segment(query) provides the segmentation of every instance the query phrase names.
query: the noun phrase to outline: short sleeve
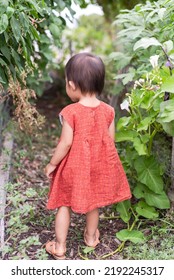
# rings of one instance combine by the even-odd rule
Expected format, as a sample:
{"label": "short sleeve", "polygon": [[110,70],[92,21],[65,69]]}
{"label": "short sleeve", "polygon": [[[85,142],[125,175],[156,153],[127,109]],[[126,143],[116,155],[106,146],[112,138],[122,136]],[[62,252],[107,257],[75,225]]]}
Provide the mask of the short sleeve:
{"label": "short sleeve", "polygon": [[59,118],[62,125],[63,123],[63,119],[66,120],[73,130],[74,130],[74,116],[73,111],[70,106],[66,106],[59,114]]}
{"label": "short sleeve", "polygon": [[115,117],[115,111],[113,107],[110,107],[110,109],[108,113],[108,126],[110,126],[112,122]]}

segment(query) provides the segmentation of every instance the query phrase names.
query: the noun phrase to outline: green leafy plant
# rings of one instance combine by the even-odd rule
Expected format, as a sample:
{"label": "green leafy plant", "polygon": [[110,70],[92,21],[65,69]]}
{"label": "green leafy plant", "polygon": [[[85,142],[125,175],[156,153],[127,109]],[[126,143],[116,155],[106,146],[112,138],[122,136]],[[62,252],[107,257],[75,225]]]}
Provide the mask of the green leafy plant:
{"label": "green leafy plant", "polygon": [[[71,8],[71,1],[54,0],[54,1],[49,0],[39,1],[32,0],[24,1],[14,0],[0,1],[0,40],[1,44],[0,49],[0,56],[1,54],[0,63],[1,67],[0,72],[0,83],[7,87],[11,76],[15,79],[22,83],[20,75],[24,71],[28,73],[27,84],[30,88],[34,89],[42,82],[50,80],[49,72],[48,70],[50,66],[57,68],[59,63],[54,63],[54,51],[51,46],[60,47],[62,31],[66,24],[65,19],[61,16],[60,12],[66,8],[73,14],[73,10]],[[85,1],[79,0],[76,3],[83,6]],[[39,95],[42,91],[37,88],[37,92]]]}
{"label": "green leafy plant", "polygon": [[154,220],[159,218],[161,209],[170,209],[170,202],[166,192],[169,186],[165,180],[165,164],[161,162],[154,150],[154,141],[162,135],[174,136],[174,80],[173,76],[174,72],[173,68],[174,60],[173,56],[174,48],[169,26],[173,20],[173,1],[168,0],[164,2],[159,0],[153,3],[148,2],[144,5],[138,5],[131,11],[125,10],[117,17],[116,24],[122,25],[122,29],[118,34],[119,39],[118,43],[123,45],[122,51],[111,54],[111,58],[117,62],[117,70],[121,70],[125,73],[118,74],[115,78],[121,80],[123,85],[129,90],[124,101],[120,106],[127,111],[126,116],[120,118],[117,125],[116,141],[124,143],[125,152],[121,154],[124,166],[131,183],[132,192],[134,197],[132,205],[126,201],[118,204],[116,208],[124,222],[127,223],[128,229],[117,233],[117,237],[124,242],[129,241],[134,242],[134,236],[136,236],[138,242],[143,242],[144,238],[138,229],[135,232],[135,226],[139,229],[141,222],[141,218],[151,219]]}
{"label": "green leafy plant", "polygon": [[[29,133],[33,133],[33,128],[35,129],[41,128],[43,121],[43,117],[39,114],[34,105],[33,102],[36,96],[42,96],[44,87],[46,81],[52,82],[50,74],[50,69],[59,69],[59,49],[61,46],[61,41],[62,31],[66,25],[66,21],[61,15],[61,13],[66,7],[73,16],[74,11],[71,8],[71,0],[61,1],[63,0],[44,0],[40,1],[32,0],[10,0],[4,1],[4,0],[0,2],[0,85],[2,85],[3,89],[0,93],[0,99],[4,90],[6,90],[6,98],[12,97],[13,103],[15,110],[14,114],[18,121],[20,128]],[[78,5],[85,6],[85,0],[75,0]],[[17,91],[14,90],[18,87]]]}
{"label": "green leafy plant", "polygon": [[[124,87],[131,85],[132,81],[139,79],[142,75],[151,70],[151,64],[149,59],[153,54],[160,55],[159,66],[165,65],[166,61],[173,64],[174,60],[173,52],[174,54],[173,42],[174,36],[171,32],[171,27],[173,23],[174,6],[172,0],[167,0],[165,1],[160,0],[152,2],[147,1],[146,4],[138,4],[131,10],[121,10],[114,23],[116,26],[118,31],[117,38],[117,42],[116,42],[118,51],[110,54],[110,58],[115,64],[115,69],[118,73],[113,78],[120,80]],[[165,56],[161,55],[165,50]],[[124,89],[121,86],[121,91]]]}
{"label": "green leafy plant", "polygon": [[[136,222],[142,217],[149,219],[156,219],[159,215],[158,209],[170,209],[170,203],[165,191],[167,190],[163,177],[164,171],[164,165],[161,165],[157,157],[153,151],[153,141],[156,136],[163,132],[163,124],[167,126],[167,131],[172,137],[174,133],[173,129],[170,130],[170,126],[174,119],[173,110],[174,112],[174,96],[172,95],[170,100],[163,102],[165,93],[163,89],[164,83],[167,88],[167,77],[170,77],[170,71],[165,67],[161,68],[155,67],[152,72],[145,74],[147,75],[136,83],[130,94],[127,94],[127,98],[129,115],[119,119],[117,127],[116,141],[119,142],[126,141],[129,145],[126,146],[126,154],[127,156],[125,161],[126,169],[131,170],[132,182],[132,191],[134,196],[138,201],[131,206],[130,202],[126,201],[118,204],[116,208],[124,222],[128,222],[131,217],[131,213],[134,215]],[[129,233],[125,236],[125,230],[120,233],[117,233],[117,237],[122,240],[126,239],[131,241],[132,234],[134,238],[135,232]],[[130,230],[130,226],[128,224],[128,230]]]}
{"label": "green leafy plant", "polygon": [[174,246],[173,229],[173,216],[172,209],[165,214],[163,212],[162,218],[159,218],[158,221],[152,223],[148,223],[147,220],[142,221],[142,223],[141,227],[145,226],[144,227],[143,231],[146,232],[146,242],[142,244],[141,243],[141,248],[137,242],[137,244],[133,243],[129,243],[129,246],[125,247],[123,253],[124,258],[129,259],[133,259],[137,260],[141,259],[146,260],[144,259],[151,260],[161,260],[159,259],[168,260],[173,259],[174,257],[173,244]]}
{"label": "green leafy plant", "polygon": [[[41,243],[38,236],[34,235],[28,236],[26,239],[25,236],[28,232],[30,228],[30,224],[35,218],[35,212],[36,206],[29,201],[27,201],[33,199],[38,196],[37,192],[32,188],[28,188],[25,194],[19,192],[19,188],[21,187],[19,183],[9,183],[5,186],[8,193],[8,198],[6,207],[6,211],[10,206],[9,214],[5,213],[6,227],[6,231],[5,242],[2,253],[5,259],[7,254],[9,259],[29,259],[28,250],[31,246],[35,246],[37,255],[38,255],[38,259],[43,259],[43,258],[47,259],[44,252],[43,248],[40,248]],[[23,155],[24,151],[21,151],[22,156]]]}

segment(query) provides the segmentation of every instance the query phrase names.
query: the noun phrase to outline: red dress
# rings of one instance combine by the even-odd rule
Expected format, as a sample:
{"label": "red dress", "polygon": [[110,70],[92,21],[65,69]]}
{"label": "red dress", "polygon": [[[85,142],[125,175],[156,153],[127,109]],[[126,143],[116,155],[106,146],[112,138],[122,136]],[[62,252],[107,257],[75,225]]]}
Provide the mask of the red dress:
{"label": "red dress", "polygon": [[67,106],[60,112],[60,116],[66,120],[72,128],[74,133],[72,146],[68,153],[60,163],[54,173],[53,179],[51,184],[47,206],[48,209],[54,209],[63,206],[69,206],[74,212],[81,213],[86,213],[94,209],[129,199],[131,196],[130,188],[116,149],[113,141],[109,135],[108,130],[109,127],[114,118],[114,110],[111,106],[101,101],[99,106],[93,108],[85,106],[79,103],[75,103]]}

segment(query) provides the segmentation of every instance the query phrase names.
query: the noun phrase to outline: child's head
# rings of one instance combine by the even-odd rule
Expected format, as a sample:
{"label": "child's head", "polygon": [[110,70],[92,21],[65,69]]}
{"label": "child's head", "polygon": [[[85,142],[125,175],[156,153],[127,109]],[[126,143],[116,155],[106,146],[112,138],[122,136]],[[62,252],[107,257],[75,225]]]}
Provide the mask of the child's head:
{"label": "child's head", "polygon": [[80,89],[81,93],[85,95],[85,93],[97,94],[100,95],[102,91],[104,86],[105,72],[105,67],[103,61],[97,56],[93,55],[89,53],[79,53],[70,58],[70,59],[67,63],[65,68],[65,72],[66,78],[68,82],[72,81],[77,88]]}

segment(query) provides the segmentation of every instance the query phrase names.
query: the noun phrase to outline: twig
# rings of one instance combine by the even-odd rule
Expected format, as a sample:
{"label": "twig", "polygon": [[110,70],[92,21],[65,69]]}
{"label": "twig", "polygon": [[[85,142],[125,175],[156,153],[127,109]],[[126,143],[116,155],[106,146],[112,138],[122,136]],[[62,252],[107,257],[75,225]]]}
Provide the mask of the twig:
{"label": "twig", "polygon": [[13,202],[11,201],[10,201],[6,204],[5,208],[6,208]]}
{"label": "twig", "polygon": [[6,239],[8,240],[5,240],[4,244],[7,244],[10,239],[16,235],[17,234],[12,234]]}
{"label": "twig", "polygon": [[34,19],[30,16],[29,17],[30,19],[32,24],[34,25],[34,23],[38,23],[38,24],[44,21],[46,19],[44,18],[39,21],[38,21]]}

